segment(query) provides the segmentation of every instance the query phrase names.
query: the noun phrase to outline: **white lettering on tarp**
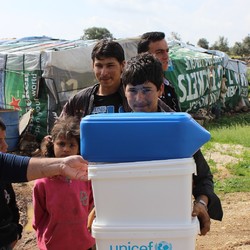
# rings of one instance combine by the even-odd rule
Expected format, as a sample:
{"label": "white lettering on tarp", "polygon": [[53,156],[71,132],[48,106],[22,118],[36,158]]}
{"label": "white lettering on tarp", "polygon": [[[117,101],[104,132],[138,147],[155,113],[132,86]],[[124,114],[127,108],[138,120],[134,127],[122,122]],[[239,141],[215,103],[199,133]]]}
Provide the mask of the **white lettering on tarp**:
{"label": "white lettering on tarp", "polygon": [[37,75],[33,73],[31,75],[30,73],[31,83],[31,87],[32,97],[36,97],[37,93]]}
{"label": "white lettering on tarp", "polygon": [[[27,99],[26,102],[26,103],[28,102],[32,102],[30,101],[29,90],[28,92],[29,88],[29,81],[28,74],[25,74],[24,77],[24,93],[22,97],[23,99]],[[27,109],[26,111],[28,111]]]}
{"label": "white lettering on tarp", "polygon": [[221,64],[223,59],[219,57],[215,56],[216,57],[212,56],[211,58],[198,58],[192,59],[189,57],[185,57],[184,59],[184,63],[186,67],[186,71],[193,70],[199,68],[203,68],[211,66],[217,64]]}
{"label": "white lettering on tarp", "polygon": [[219,89],[220,91],[222,72],[222,66],[219,65],[216,69],[212,69],[210,72],[210,69],[205,69],[191,73],[183,74],[178,75],[177,79],[178,81],[178,86],[181,92],[180,96],[179,94],[179,99],[181,103],[187,101],[189,102],[198,99],[202,98],[202,97],[207,91],[212,92],[218,92],[216,95],[217,95],[219,99]]}
{"label": "white lettering on tarp", "polygon": [[177,78],[178,84],[178,86],[181,92],[182,92],[182,96],[180,93],[179,98],[180,103],[184,102],[186,99],[187,94],[187,90],[185,84],[186,86],[185,82],[185,78],[184,75],[180,74],[180,76],[179,74]]}
{"label": "white lettering on tarp", "polygon": [[35,99],[35,109],[36,113],[35,111],[36,115],[35,117],[36,125],[35,132],[35,136],[39,135],[41,132],[41,126],[42,128],[41,124],[42,120],[41,117],[42,119],[41,105],[40,101],[37,99]]}
{"label": "white lettering on tarp", "polygon": [[246,74],[242,73],[240,73],[227,69],[227,91],[226,95],[229,99],[230,98],[238,94],[243,97],[248,97],[248,82]]}
{"label": "white lettering on tarp", "polygon": [[216,102],[218,99],[218,94],[216,91],[215,93],[211,93],[208,95],[204,95],[197,100],[193,101],[194,102],[189,102],[189,106],[186,111],[187,112],[194,110],[196,110],[200,108],[201,107],[208,107],[212,104]]}
{"label": "white lettering on tarp", "polygon": [[191,75],[186,75],[187,83],[188,90],[187,101],[189,101],[197,98],[198,96],[197,87],[196,89],[197,85],[197,84],[195,76],[195,72],[193,73],[189,74]]}
{"label": "white lettering on tarp", "polygon": [[62,93],[61,94],[63,99],[67,100],[68,97],[66,96],[68,91],[71,90],[70,95],[71,96],[75,95],[78,91],[78,81],[76,79],[72,79],[72,78],[66,81],[66,82],[62,80],[60,83],[62,91]]}
{"label": "white lettering on tarp", "polygon": [[22,97],[24,100],[25,98],[26,106],[26,112],[29,111],[32,105],[32,101],[30,95],[30,90],[31,92],[32,97],[34,97],[36,96],[37,86],[37,75],[34,73],[25,73],[24,76],[24,93]]}
{"label": "white lettering on tarp", "polygon": [[237,86],[229,86],[227,90],[227,96],[229,97],[233,97],[235,94],[238,88]]}
{"label": "white lettering on tarp", "polygon": [[246,75],[247,74],[240,74],[241,84],[241,86],[248,87],[248,81]]}
{"label": "white lettering on tarp", "polygon": [[198,84],[199,88],[199,93],[204,93],[206,88],[207,88],[206,83],[207,85],[207,79],[206,81],[207,75],[207,74],[205,70],[200,70],[202,71],[198,71],[196,75],[198,83],[200,84]]}
{"label": "white lettering on tarp", "polygon": [[248,86],[248,82],[245,74],[241,74],[233,71],[228,70],[228,85],[236,85],[243,86],[247,87]]}
{"label": "white lettering on tarp", "polygon": [[230,73],[231,72],[233,71],[229,71],[228,75],[227,84],[227,85],[231,86],[229,85],[235,85]]}
{"label": "white lettering on tarp", "polygon": [[33,136],[38,136],[41,132],[41,128],[42,128],[41,124],[42,120],[42,112],[40,112],[41,108],[40,107],[40,103],[36,103],[36,108],[35,106],[36,114],[36,115],[31,118],[31,123],[30,121],[29,130],[35,135]]}

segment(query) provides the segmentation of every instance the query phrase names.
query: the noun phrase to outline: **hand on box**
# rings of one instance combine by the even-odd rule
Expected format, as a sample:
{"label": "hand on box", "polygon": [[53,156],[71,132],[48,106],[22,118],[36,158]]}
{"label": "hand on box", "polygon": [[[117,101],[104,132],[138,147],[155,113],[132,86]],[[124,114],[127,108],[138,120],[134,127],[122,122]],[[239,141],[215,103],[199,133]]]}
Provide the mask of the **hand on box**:
{"label": "hand on box", "polygon": [[193,216],[197,216],[199,220],[200,226],[200,235],[206,235],[206,233],[210,231],[210,227],[211,223],[206,204],[203,200],[199,199],[194,202],[193,210],[192,215]]}
{"label": "hand on box", "polygon": [[88,219],[87,228],[90,233],[91,233],[92,227],[93,222],[96,216],[95,215],[95,207],[94,207],[89,214]]}

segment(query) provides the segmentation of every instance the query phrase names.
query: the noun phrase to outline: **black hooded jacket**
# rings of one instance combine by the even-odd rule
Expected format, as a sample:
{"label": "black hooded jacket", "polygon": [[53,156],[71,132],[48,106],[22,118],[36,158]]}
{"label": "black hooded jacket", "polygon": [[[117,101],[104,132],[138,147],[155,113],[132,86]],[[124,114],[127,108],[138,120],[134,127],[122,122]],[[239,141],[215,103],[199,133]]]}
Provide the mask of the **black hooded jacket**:
{"label": "black hooded jacket", "polygon": [[[193,176],[193,188],[192,192],[195,199],[200,196],[202,195],[206,195],[207,196],[209,200],[208,207],[208,213],[210,217],[211,218],[217,220],[222,220],[223,214],[223,212],[220,199],[218,197],[215,193],[214,190],[213,176],[210,170],[210,168],[201,151],[202,150],[198,150],[193,156],[194,159],[196,164],[196,168],[197,174]],[[158,103],[158,110],[161,112],[171,112],[171,110],[168,105],[166,105],[163,101],[159,100]]]}

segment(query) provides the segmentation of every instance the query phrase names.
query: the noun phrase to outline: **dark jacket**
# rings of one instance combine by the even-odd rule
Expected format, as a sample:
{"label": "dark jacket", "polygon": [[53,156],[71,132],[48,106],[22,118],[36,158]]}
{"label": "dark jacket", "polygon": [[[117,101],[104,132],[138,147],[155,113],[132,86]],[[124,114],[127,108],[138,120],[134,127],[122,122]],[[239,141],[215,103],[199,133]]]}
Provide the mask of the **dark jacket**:
{"label": "dark jacket", "polygon": [[171,83],[171,82],[164,78],[164,92],[162,96],[160,98],[162,101],[172,109],[177,112],[180,112],[181,110],[179,101],[176,93],[174,88]]}
{"label": "dark jacket", "polygon": [[[221,220],[223,215],[221,204],[219,199],[214,192],[213,185],[213,177],[211,173],[210,169],[205,159],[199,149],[194,155],[194,158],[196,163],[197,169],[197,176],[194,176],[193,181],[194,183],[193,194],[195,198],[202,194],[208,196],[209,200],[208,209],[209,214],[212,219]],[[93,107],[94,99],[94,95],[98,89],[99,84],[95,85],[82,90],[72,97],[70,99],[64,106],[62,111],[61,116],[66,115],[72,115],[76,116],[80,119],[85,116],[91,114]],[[122,97],[123,103],[123,107],[125,112],[130,112],[131,110],[128,105],[124,92],[122,85],[121,85],[118,91]],[[174,108],[169,107],[167,104],[159,99],[158,105],[161,112],[173,112]]]}
{"label": "dark jacket", "polygon": [[16,203],[16,199],[14,191],[12,186],[9,182],[23,182],[27,181],[27,169],[30,158],[29,157],[19,156],[12,154],[6,154],[0,152],[0,247],[7,246],[16,240],[21,238],[22,227],[19,223],[19,211]]}
{"label": "dark jacket", "polygon": [[[67,103],[64,106],[60,116],[69,115],[76,116],[80,119],[79,120],[83,117],[92,113],[94,106],[93,107],[94,99],[94,95],[97,91],[99,86],[99,84],[95,84],[95,85],[84,89],[80,91],[75,95],[71,97]],[[118,88],[118,92],[121,96],[123,101],[123,105],[124,111],[131,111],[131,110],[128,105],[124,92],[122,84],[121,84],[119,90]]]}
{"label": "dark jacket", "polygon": [[[216,194],[214,193],[214,189],[213,176],[211,173],[210,168],[201,151],[202,150],[198,150],[193,156],[194,159],[196,164],[197,175],[193,175],[193,188],[192,192],[195,199],[201,195],[205,195],[207,196],[209,200],[208,207],[208,211],[210,218],[217,220],[222,220],[223,214],[223,212],[220,200]],[[159,110],[162,112],[169,112],[170,108],[164,103],[160,100],[158,102]]]}
{"label": "dark jacket", "polygon": [[19,217],[20,219],[19,211],[18,207],[17,207],[15,194],[12,185],[9,183],[0,183],[0,247],[7,246],[18,239],[20,239],[22,234],[22,230],[23,228],[21,224],[19,224]]}

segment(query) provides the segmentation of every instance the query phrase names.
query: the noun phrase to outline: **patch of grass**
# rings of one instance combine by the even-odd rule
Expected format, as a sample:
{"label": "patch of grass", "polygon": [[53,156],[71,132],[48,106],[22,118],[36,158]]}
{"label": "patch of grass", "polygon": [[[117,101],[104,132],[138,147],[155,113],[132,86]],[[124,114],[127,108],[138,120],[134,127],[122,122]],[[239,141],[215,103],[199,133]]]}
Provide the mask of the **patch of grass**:
{"label": "patch of grass", "polygon": [[230,115],[225,115],[220,118],[209,122],[205,124],[205,128],[209,130],[214,129],[222,129],[228,127],[232,127],[237,125],[241,126],[250,125],[250,113],[248,112],[246,113],[238,113]]}
{"label": "patch of grass", "polygon": [[231,177],[233,178],[229,178],[222,181],[215,182],[215,192],[217,193],[221,192],[225,193],[240,192],[249,192],[250,190],[250,184],[249,177]]}
{"label": "patch of grass", "polygon": [[210,131],[211,133],[212,142],[213,141],[215,141],[219,143],[234,144],[238,144],[246,147],[250,147],[250,126],[235,125],[233,126],[232,126],[220,129],[214,129]]}
{"label": "patch of grass", "polygon": [[[215,143],[223,144],[240,145],[244,146],[242,152],[225,152],[225,154],[232,156],[239,159],[238,163],[231,163],[226,166],[232,176],[223,180],[218,180],[214,177],[215,189],[216,193],[222,192],[226,193],[235,192],[250,192],[250,113],[243,113],[230,116],[225,116],[220,119],[216,120],[205,125],[205,127],[211,134],[211,140],[202,147],[203,154],[204,153],[209,150],[213,150]],[[216,164],[213,160],[209,159],[208,162],[210,166],[212,174],[218,173],[218,168],[216,168]]]}
{"label": "patch of grass", "polygon": [[215,166],[211,166],[210,161],[208,163],[210,167],[211,171],[211,172],[213,175],[219,172],[218,168]]}
{"label": "patch of grass", "polygon": [[208,162],[209,165],[212,170],[212,167],[216,168],[216,163],[213,159],[209,159]]}
{"label": "patch of grass", "polygon": [[[250,147],[250,113],[245,113],[241,114],[237,114],[232,116],[225,116],[217,120],[215,120],[205,125],[205,127],[211,134],[211,142],[225,143],[228,144],[238,144],[246,147]],[[209,145],[205,147],[211,147],[211,145]]]}
{"label": "patch of grass", "polygon": [[246,151],[245,150],[242,156],[242,160],[241,160],[236,164],[230,164],[226,167],[229,169],[230,173],[236,176],[244,176],[249,178],[249,184],[250,182],[250,154],[249,156],[250,150]]}

